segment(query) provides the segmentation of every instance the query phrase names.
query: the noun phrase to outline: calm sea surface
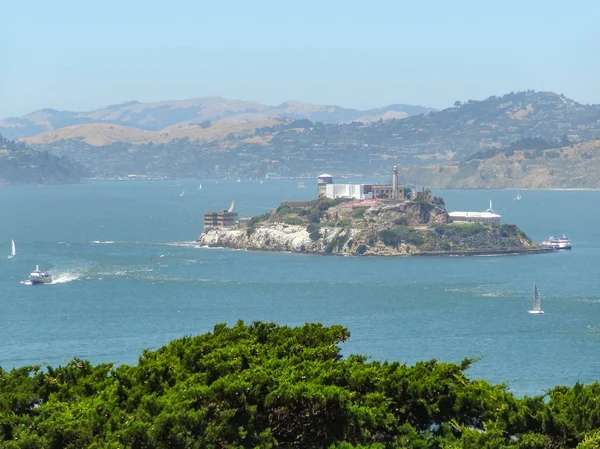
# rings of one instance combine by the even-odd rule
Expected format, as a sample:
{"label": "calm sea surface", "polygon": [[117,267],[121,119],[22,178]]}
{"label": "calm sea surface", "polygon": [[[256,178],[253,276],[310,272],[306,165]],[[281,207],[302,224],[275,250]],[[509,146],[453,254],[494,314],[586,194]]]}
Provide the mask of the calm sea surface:
{"label": "calm sea surface", "polygon": [[[470,376],[506,383],[518,394],[537,394],[552,386],[594,381],[600,377],[600,225],[600,191],[522,191],[522,201],[514,201],[515,191],[434,191],[445,199],[448,210],[486,210],[489,198],[508,223],[516,223],[536,241],[565,232],[575,244],[573,251],[527,256],[423,258],[351,258],[251,252],[198,248],[193,242],[202,230],[203,212],[227,208],[233,198],[242,217],[264,213],[284,200],[310,200],[317,191],[309,180],[305,189],[296,188],[296,181],[202,181],[179,181],[99,182],[68,186],[0,187],[0,365],[5,369],[30,364],[63,364],[74,356],[97,362],[135,363],[142,349],[155,349],[177,337],[209,332],[216,323],[261,320],[296,325],[306,322],[341,323],[350,329],[352,337],[343,347],[344,354],[359,353],[381,360],[396,360],[409,363],[432,358],[456,362],[466,357],[484,357],[469,370]],[[34,287],[23,282],[36,264],[54,273],[54,284]],[[539,283],[545,315],[529,315],[533,282]],[[17,258],[7,261],[10,239],[16,240]]]}

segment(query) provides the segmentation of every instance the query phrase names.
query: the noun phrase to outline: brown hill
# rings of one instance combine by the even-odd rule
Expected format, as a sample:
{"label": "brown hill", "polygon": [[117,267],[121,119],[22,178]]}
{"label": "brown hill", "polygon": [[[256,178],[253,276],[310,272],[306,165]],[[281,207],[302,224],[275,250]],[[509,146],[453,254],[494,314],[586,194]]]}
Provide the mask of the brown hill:
{"label": "brown hill", "polygon": [[45,132],[29,138],[19,139],[31,145],[47,145],[66,140],[79,140],[93,146],[102,146],[118,142],[134,144],[157,143],[165,143],[173,140],[187,137],[191,140],[205,142],[225,139],[231,134],[238,136],[251,136],[257,128],[263,128],[282,123],[280,119],[264,118],[255,120],[233,120],[219,121],[206,125],[178,125],[159,131],[147,131],[130,127],[101,123],[71,126],[52,131]]}

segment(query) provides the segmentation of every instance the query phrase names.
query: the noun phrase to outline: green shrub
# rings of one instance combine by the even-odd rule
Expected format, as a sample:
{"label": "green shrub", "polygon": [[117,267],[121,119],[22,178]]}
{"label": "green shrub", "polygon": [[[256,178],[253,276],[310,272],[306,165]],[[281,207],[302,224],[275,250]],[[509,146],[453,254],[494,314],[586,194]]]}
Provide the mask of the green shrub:
{"label": "green shrub", "polygon": [[312,223],[319,223],[321,219],[322,215],[322,213],[318,211],[314,211],[309,214],[309,221]]}
{"label": "green shrub", "polygon": [[358,219],[364,218],[365,211],[369,208],[367,207],[358,207],[354,209],[352,213],[352,217]]}
{"label": "green shrub", "polygon": [[357,253],[361,255],[363,255],[367,250],[368,249],[366,245],[362,244],[357,247]]}
{"label": "green shrub", "polygon": [[405,228],[392,228],[380,232],[379,235],[380,240],[387,246],[396,247],[402,243],[409,243],[418,246],[423,245],[424,241],[423,235],[419,231]]}
{"label": "green shrub", "polygon": [[289,216],[291,217],[287,217],[284,219],[284,223],[290,225],[296,225],[300,226],[304,224],[304,221],[300,218],[296,216]]}
{"label": "green shrub", "polygon": [[319,229],[315,230],[309,234],[309,238],[314,241],[317,241],[321,236],[321,234],[319,230],[317,230]]}
{"label": "green shrub", "polygon": [[[518,397],[509,392],[506,385],[493,385],[481,379],[471,379],[465,374],[474,361],[467,359],[459,364],[433,360],[414,363],[372,361],[365,355],[342,356],[342,346],[351,335],[342,325],[325,326],[311,322],[294,328],[273,323],[239,321],[232,327],[219,323],[207,334],[176,339],[156,351],[144,350],[136,365],[93,364],[77,358],[60,367],[27,366],[0,373],[0,447],[4,449],[83,448],[219,448],[376,449],[393,448],[536,449],[549,448],[596,449],[600,444],[599,383],[555,387],[536,397]],[[362,244],[359,253],[368,251]]]}
{"label": "green shrub", "polygon": [[352,221],[350,218],[344,218],[336,223],[336,226],[339,227],[346,227],[350,225],[351,225]]}

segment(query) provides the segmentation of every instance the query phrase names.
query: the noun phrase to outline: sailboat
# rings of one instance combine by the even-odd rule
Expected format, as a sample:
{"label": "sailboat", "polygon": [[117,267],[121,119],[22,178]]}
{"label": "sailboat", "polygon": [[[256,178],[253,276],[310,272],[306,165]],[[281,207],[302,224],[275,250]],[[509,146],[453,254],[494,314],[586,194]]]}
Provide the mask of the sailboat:
{"label": "sailboat", "polygon": [[11,240],[11,250],[9,256],[8,254],[8,259],[12,259],[15,257],[16,253],[16,248],[14,240]]}
{"label": "sailboat", "polygon": [[536,284],[534,282],[534,288],[533,305],[533,309],[528,311],[531,314],[544,314],[544,311],[541,309],[540,294]]}
{"label": "sailboat", "polygon": [[517,194],[515,198],[515,200],[521,200],[520,189],[519,191],[518,189]]}
{"label": "sailboat", "polygon": [[185,193],[185,188],[180,195],[180,197],[183,197]]}
{"label": "sailboat", "polygon": [[198,190],[201,190],[202,188],[202,184],[199,184]]}

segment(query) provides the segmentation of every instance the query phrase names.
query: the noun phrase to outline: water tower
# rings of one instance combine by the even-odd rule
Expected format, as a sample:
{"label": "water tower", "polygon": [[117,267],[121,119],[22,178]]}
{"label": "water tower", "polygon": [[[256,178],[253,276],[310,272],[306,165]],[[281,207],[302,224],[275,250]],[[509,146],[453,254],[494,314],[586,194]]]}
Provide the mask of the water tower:
{"label": "water tower", "polygon": [[322,174],[318,176],[318,196],[321,197],[325,197],[326,195],[326,186],[329,184],[333,184],[333,178],[331,175],[327,174]]}

